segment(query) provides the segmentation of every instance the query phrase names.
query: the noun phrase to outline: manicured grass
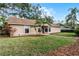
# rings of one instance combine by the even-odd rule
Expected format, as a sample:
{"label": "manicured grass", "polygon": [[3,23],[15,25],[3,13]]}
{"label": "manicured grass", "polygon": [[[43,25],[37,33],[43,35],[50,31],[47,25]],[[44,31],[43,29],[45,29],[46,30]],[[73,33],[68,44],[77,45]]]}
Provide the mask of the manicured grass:
{"label": "manicured grass", "polygon": [[27,55],[25,56],[30,55],[45,55],[48,51],[57,49],[57,48],[62,46],[71,44],[75,42],[74,38],[72,37],[66,37],[68,38],[64,37],[56,37],[52,35],[50,35],[46,36],[32,37],[34,36],[30,37],[32,36],[21,37],[9,38],[0,38],[0,55],[17,55],[15,56],[22,55],[20,56]]}
{"label": "manicured grass", "polygon": [[62,36],[69,37],[74,37],[75,35],[75,33],[73,32],[61,32],[59,33],[55,33],[54,35]]}

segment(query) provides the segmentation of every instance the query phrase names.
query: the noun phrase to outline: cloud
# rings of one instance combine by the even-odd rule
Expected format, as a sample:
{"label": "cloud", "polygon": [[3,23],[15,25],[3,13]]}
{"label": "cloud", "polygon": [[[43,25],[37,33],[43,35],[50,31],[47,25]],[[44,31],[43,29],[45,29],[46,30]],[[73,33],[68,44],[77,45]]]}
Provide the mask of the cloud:
{"label": "cloud", "polygon": [[44,15],[49,16],[54,16],[55,12],[53,8],[41,7],[42,12],[43,12],[41,16],[44,17]]}

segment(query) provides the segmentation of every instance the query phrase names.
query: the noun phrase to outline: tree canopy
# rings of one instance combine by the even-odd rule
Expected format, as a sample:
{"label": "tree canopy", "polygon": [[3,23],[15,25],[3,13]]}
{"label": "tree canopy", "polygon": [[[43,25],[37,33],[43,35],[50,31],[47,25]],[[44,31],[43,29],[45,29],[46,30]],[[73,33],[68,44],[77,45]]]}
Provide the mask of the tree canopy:
{"label": "tree canopy", "polygon": [[71,8],[69,9],[70,13],[70,14],[67,15],[65,19],[66,19],[66,25],[70,26],[73,30],[74,29],[76,25],[77,21],[78,22],[77,18],[77,14],[79,11],[76,7],[75,8]]}
{"label": "tree canopy", "polygon": [[[20,17],[28,18],[29,19],[33,19],[38,20],[36,21],[40,23],[40,24],[45,22],[46,21],[48,23],[52,23],[53,18],[50,16],[46,16],[46,14],[44,18],[41,17],[41,16],[43,12],[41,9],[41,6],[39,4],[35,5],[34,5],[30,3],[0,3],[0,16],[5,17],[5,18],[11,15],[15,16],[18,15]],[[3,19],[3,21],[4,21],[4,20]]]}

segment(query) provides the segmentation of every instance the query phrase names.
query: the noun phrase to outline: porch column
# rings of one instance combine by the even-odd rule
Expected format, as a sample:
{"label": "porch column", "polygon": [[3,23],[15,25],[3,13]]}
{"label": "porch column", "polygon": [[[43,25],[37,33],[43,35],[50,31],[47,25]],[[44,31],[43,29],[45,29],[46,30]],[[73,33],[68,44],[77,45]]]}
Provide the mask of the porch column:
{"label": "porch column", "polygon": [[49,26],[48,28],[48,34],[49,32]]}

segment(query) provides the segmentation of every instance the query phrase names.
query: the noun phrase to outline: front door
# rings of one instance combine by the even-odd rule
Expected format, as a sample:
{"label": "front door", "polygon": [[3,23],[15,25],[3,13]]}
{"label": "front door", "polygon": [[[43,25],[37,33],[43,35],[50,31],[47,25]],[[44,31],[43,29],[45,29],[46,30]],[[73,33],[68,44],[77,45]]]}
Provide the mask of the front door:
{"label": "front door", "polygon": [[42,33],[48,33],[48,26],[42,26]]}

